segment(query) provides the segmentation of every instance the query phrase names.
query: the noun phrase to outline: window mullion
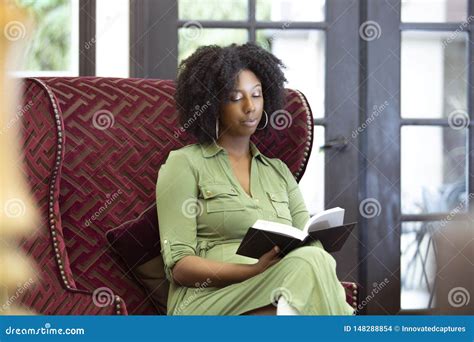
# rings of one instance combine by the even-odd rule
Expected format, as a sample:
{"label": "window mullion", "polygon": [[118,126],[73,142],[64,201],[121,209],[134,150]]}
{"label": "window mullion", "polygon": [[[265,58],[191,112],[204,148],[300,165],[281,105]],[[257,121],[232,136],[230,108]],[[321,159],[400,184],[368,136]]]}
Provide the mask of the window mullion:
{"label": "window mullion", "polygon": [[256,42],[256,0],[249,0],[248,3],[248,17],[249,25],[248,38],[250,42]]}

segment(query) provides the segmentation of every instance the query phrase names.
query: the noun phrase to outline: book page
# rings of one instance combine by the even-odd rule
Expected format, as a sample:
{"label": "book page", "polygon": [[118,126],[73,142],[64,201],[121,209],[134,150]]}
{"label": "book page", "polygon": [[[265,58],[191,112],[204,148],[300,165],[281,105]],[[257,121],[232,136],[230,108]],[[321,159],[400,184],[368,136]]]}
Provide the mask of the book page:
{"label": "book page", "polygon": [[332,227],[339,226],[343,224],[345,209],[338,207],[326,210],[310,218],[303,229],[306,234],[310,231],[316,231],[314,230],[324,229]]}
{"label": "book page", "polygon": [[258,220],[251,226],[254,228],[271,232],[277,233],[281,235],[292,237],[303,241],[307,235],[306,232],[292,226],[275,222],[263,220]]}

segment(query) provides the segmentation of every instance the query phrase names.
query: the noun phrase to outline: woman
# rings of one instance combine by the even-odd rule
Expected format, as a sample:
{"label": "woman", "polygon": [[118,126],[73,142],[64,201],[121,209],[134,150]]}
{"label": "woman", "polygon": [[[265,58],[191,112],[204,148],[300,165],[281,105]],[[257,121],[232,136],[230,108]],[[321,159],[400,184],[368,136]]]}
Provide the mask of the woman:
{"label": "woman", "polygon": [[278,246],[264,254],[258,261],[235,253],[248,228],[259,218],[292,225],[302,230],[309,216],[297,184],[289,169],[281,160],[264,156],[249,139],[257,130],[269,127],[269,114],[283,107],[285,77],[281,71],[282,63],[275,56],[254,44],[248,43],[240,46],[234,44],[224,48],[216,46],[201,47],[180,65],[175,98],[181,117],[181,124],[197,137],[198,143],[171,152],[166,162],[160,169],[157,184],[157,204],[162,253],[167,277],[170,281],[168,304],[168,315],[231,315],[267,313],[316,315],[339,315],[352,314],[353,310],[345,300],[345,292],[335,273],[336,261],[323,248],[319,241],[291,252],[283,258],[278,258]]}

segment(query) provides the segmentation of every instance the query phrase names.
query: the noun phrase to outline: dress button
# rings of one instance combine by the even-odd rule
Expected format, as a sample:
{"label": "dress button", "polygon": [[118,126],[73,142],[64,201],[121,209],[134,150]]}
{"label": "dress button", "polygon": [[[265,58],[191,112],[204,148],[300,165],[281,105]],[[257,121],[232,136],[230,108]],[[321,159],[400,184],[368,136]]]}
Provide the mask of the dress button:
{"label": "dress button", "polygon": [[259,199],[255,199],[255,202],[258,203],[259,203]]}
{"label": "dress button", "polygon": [[164,240],[165,245],[167,242],[168,244],[168,240]]}
{"label": "dress button", "polygon": [[207,197],[208,196],[212,195],[212,192],[208,190],[206,192]]}

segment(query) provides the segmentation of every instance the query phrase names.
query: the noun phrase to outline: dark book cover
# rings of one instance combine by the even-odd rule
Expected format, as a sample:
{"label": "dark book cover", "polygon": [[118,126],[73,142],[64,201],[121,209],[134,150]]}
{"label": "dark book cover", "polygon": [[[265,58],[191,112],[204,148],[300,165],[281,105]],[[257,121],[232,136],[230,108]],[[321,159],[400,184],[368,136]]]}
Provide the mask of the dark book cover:
{"label": "dark book cover", "polygon": [[339,226],[322,229],[316,231],[310,232],[308,236],[302,241],[292,237],[250,227],[243,239],[236,253],[240,255],[258,259],[264,254],[269,251],[276,245],[280,248],[280,257],[284,256],[296,248],[303,246],[314,240],[320,240],[324,248],[328,252],[336,252],[341,249],[356,224],[355,222]]}

